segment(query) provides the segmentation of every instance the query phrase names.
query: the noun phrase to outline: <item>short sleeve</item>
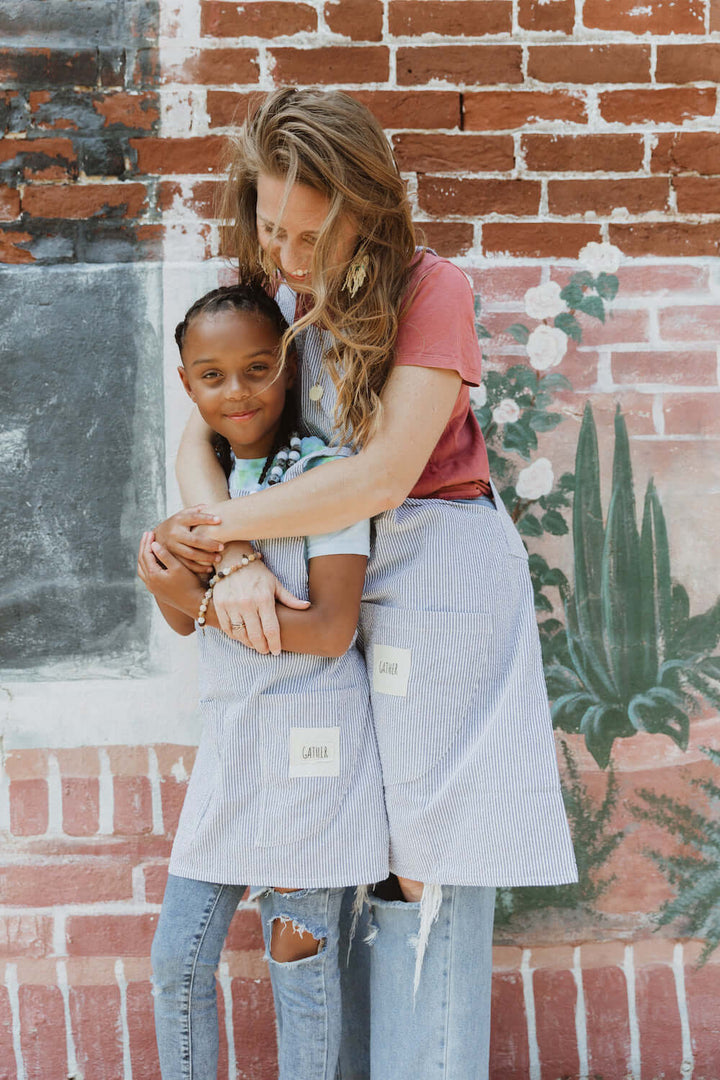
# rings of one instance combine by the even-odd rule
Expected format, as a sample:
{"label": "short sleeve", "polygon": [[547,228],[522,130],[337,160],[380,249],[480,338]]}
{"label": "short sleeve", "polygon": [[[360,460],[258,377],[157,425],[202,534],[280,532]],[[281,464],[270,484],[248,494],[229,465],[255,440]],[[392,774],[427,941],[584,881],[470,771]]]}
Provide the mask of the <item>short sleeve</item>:
{"label": "short sleeve", "polygon": [[370,523],[367,518],[344,529],[331,533],[306,537],[307,553],[308,560],[317,556],[336,554],[353,554],[369,556],[370,550]]}
{"label": "short sleeve", "polygon": [[481,380],[482,354],[476,334],[473,290],[464,272],[445,259],[425,253],[409,286],[410,302],[401,315],[395,350],[395,363],[400,365],[441,368],[456,370],[467,385],[478,386]]}

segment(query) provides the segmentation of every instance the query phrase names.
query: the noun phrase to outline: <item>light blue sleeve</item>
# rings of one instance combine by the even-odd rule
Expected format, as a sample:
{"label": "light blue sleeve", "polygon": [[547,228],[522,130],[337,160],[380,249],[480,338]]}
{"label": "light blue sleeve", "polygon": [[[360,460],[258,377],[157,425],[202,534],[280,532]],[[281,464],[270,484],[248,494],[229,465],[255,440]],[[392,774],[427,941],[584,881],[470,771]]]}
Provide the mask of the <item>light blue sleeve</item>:
{"label": "light blue sleeve", "polygon": [[[369,556],[370,550],[370,523],[367,518],[344,529],[331,533],[306,537],[307,555],[309,561],[312,557],[334,554],[355,554]],[[313,450],[322,449],[324,445],[320,439],[308,438],[303,440],[303,456]],[[307,465],[309,469],[341,459],[333,456],[318,458]]]}

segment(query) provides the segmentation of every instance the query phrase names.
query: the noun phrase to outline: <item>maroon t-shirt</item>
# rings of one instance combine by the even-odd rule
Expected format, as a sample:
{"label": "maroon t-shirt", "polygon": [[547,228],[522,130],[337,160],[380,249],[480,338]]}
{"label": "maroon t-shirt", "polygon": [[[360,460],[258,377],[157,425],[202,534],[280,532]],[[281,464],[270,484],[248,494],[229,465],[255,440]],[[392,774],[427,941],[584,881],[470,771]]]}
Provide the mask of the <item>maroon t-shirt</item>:
{"label": "maroon t-shirt", "polygon": [[457,370],[463,381],[451,417],[410,497],[429,497],[449,499],[464,499],[491,494],[487,451],[480,427],[470,405],[468,386],[480,385],[482,356],[475,328],[474,301],[472,289],[464,273],[447,260],[427,251],[418,260],[409,285],[410,305],[402,312],[395,348],[395,364]]}

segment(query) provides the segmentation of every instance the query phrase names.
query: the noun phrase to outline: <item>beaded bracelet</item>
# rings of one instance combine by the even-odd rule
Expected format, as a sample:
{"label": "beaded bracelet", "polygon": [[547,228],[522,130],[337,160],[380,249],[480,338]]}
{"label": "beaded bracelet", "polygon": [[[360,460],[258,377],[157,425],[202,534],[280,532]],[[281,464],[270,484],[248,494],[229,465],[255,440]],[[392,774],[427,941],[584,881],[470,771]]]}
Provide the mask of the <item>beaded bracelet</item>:
{"label": "beaded bracelet", "polygon": [[252,554],[245,556],[237,563],[229,567],[217,571],[210,579],[199,609],[199,611],[196,621],[200,627],[204,627],[206,622],[205,616],[208,606],[213,594],[214,586],[221,580],[225,578],[254,561],[262,559],[262,552],[253,552]]}

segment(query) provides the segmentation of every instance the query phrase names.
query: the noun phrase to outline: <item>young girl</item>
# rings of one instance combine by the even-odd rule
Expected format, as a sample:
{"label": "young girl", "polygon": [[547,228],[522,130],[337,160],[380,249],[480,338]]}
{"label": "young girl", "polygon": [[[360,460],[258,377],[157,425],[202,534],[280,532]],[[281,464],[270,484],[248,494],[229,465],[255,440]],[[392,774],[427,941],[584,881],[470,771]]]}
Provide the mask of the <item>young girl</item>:
{"label": "young girl", "polygon": [[[281,88],[268,95],[241,129],[235,142],[224,219],[235,222],[235,247],[241,280],[254,277],[276,292],[299,348],[302,416],[309,430],[328,439],[349,430],[359,451],[330,468],[314,470],[238,505],[229,502],[201,420],[192,416],[181,453],[185,501],[213,503],[222,525],[207,527],[198,513],[182,513],[160,528],[168,547],[198,561],[211,561],[223,542],[222,566],[253,538],[338,529],[362,518],[374,517],[374,538],[362,605],[360,634],[368,669],[390,827],[390,865],[397,877],[397,895],[371,895],[371,1007],[369,1061],[356,1052],[342,1057],[342,1077],[381,1080],[482,1080],[488,1069],[493,901],[495,886],[558,884],[575,880],[576,868],[561,795],[525,548],[489,476],[487,451],[470,405],[468,387],[480,382],[481,356],[475,331],[472,289],[462,271],[427,251],[417,252],[411,210],[396,162],[381,127],[361,104],[341,92]],[[219,586],[218,615],[231,634],[263,651],[279,649],[277,587],[267,568],[254,563],[247,574],[233,574]]]}
{"label": "young girl", "polygon": [[[242,574],[259,555],[288,588],[310,603],[302,610],[282,609],[282,655],[262,656],[219,632],[212,602],[213,580],[207,588],[148,533],[143,537],[137,569],[171,626],[184,635],[199,627],[200,691],[204,728],[172,852],[168,885],[153,948],[157,1030],[163,1080],[216,1077],[217,1019],[209,1028],[199,1019],[204,1009],[214,1010],[215,971],[230,920],[247,883],[273,883],[280,888],[263,892],[261,907],[278,1016],[280,1075],[284,1080],[334,1080],[340,1036],[338,928],[343,887],[380,880],[387,875],[388,835],[364,662],[353,646],[369,544],[367,521],[335,534],[261,542],[258,553],[239,559],[230,572]],[[217,437],[233,497],[247,495],[327,461],[330,452],[319,438],[298,438],[295,431],[295,356],[279,364],[279,344],[287,326],[275,302],[256,286],[218,289],[196,302],[176,331],[184,387]]]}

